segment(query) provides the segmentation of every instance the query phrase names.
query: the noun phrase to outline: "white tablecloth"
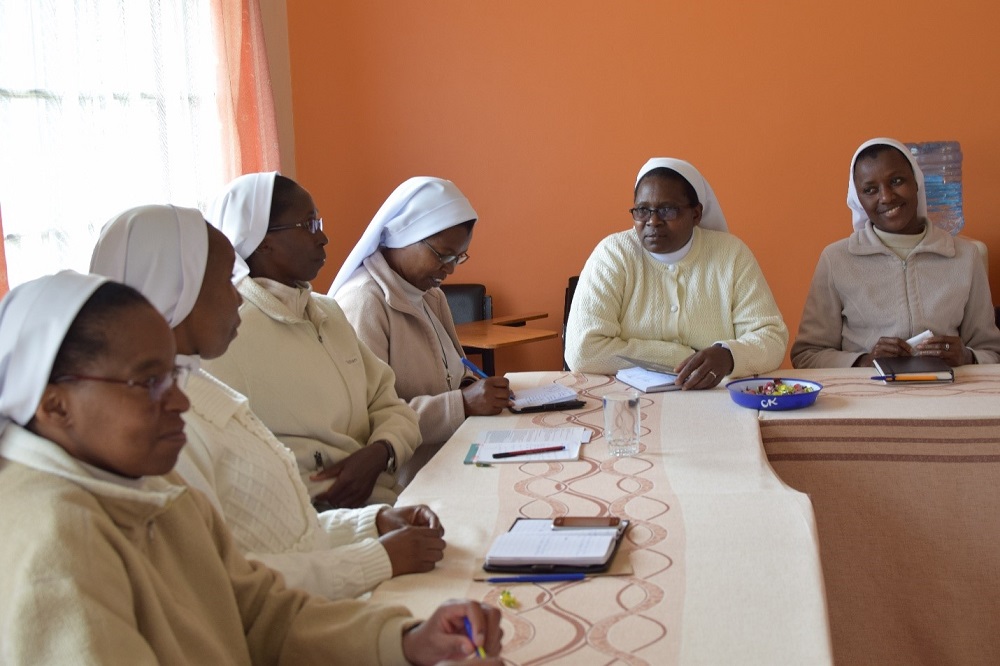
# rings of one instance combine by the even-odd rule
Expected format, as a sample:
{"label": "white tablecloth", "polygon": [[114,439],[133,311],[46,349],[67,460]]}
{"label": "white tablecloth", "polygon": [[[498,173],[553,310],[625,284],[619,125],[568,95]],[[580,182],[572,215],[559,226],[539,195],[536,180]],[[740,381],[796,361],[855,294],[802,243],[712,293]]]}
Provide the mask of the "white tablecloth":
{"label": "white tablecloth", "polygon": [[[444,560],[435,571],[386,581],[373,595],[376,600],[402,603],[424,616],[446,597],[471,597],[497,604],[502,587],[471,580],[493,538],[519,517],[617,514],[633,521],[623,549],[630,556],[634,576],[589,578],[585,582],[508,585],[521,606],[504,610],[504,657],[510,664],[827,664],[832,658],[816,532],[809,498],[785,486],[772,472],[763,455],[756,412],[735,406],[724,390],[644,395],[642,452],[637,458],[609,459],[603,439],[600,395],[620,387],[611,378],[563,373],[511,374],[513,390],[552,381],[576,387],[587,400],[587,407],[576,411],[469,419],[403,493],[399,504],[427,503],[443,518],[448,544]],[[486,468],[461,464],[471,444],[483,429],[584,425],[595,433],[579,462],[494,465]]]}

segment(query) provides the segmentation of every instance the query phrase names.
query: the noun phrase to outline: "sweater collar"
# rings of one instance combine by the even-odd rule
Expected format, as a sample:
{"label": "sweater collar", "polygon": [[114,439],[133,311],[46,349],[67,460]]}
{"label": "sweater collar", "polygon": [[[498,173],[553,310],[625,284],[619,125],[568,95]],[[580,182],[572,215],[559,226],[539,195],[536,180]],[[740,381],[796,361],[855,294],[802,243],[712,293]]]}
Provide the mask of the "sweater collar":
{"label": "sweater collar", "polygon": [[[930,253],[949,258],[956,256],[954,239],[949,233],[926,221],[926,233],[922,241],[911,251],[910,256],[920,253]],[[879,239],[869,219],[865,224],[864,228],[854,232],[848,239],[848,251],[854,255],[863,255],[886,254],[897,256]]]}
{"label": "sweater collar", "polygon": [[423,317],[424,315],[419,306],[421,300],[427,301],[430,293],[441,290],[437,288],[424,292],[409,284],[389,266],[381,252],[375,252],[364,260],[363,264],[385,296],[387,304],[393,309],[401,312]]}
{"label": "sweater collar", "polygon": [[80,486],[95,496],[116,524],[129,526],[144,522],[163,512],[187,490],[183,485],[179,485],[164,477],[144,477],[138,480],[124,479],[117,475],[103,471],[99,474],[93,473],[91,467],[82,463],[67,453],[62,447],[15,424],[9,424],[0,438],[0,457],[67,480]]}
{"label": "sweater collar", "polygon": [[300,323],[310,321],[310,315],[316,316],[318,326],[326,317],[320,308],[314,307],[312,300],[317,296],[312,293],[310,283],[301,283],[295,288],[264,278],[254,278],[246,277],[237,283],[237,288],[243,298],[257,307],[270,318],[285,323]]}
{"label": "sweater collar", "polygon": [[[202,369],[192,373],[184,390],[191,403],[190,411],[195,413],[202,419],[222,429],[236,413],[240,409],[248,403],[247,398]],[[187,412],[184,417],[187,422]]]}
{"label": "sweater collar", "polygon": [[670,256],[674,256],[683,253],[683,256],[672,263],[663,262],[643,247],[641,240],[634,231],[630,231],[631,237],[641,255],[644,259],[666,271],[672,265],[683,268],[696,263],[701,253],[704,242],[704,233],[727,233],[701,229],[700,225],[692,228],[692,235],[685,247]]}

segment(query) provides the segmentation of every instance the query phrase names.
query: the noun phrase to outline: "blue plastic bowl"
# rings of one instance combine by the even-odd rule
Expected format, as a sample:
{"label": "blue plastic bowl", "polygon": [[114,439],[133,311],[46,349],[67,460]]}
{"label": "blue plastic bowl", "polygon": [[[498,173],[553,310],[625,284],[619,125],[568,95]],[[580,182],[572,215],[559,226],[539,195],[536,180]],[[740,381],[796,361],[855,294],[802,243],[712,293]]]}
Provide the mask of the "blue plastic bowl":
{"label": "blue plastic bowl", "polygon": [[[776,411],[797,409],[807,407],[814,404],[823,386],[818,383],[801,379],[787,378],[761,378],[757,377],[729,382],[726,386],[732,399],[739,405],[750,409]],[[815,389],[807,393],[803,393],[783,395],[764,395],[745,393],[746,389],[757,389],[769,383],[778,381],[785,384],[797,384]]]}

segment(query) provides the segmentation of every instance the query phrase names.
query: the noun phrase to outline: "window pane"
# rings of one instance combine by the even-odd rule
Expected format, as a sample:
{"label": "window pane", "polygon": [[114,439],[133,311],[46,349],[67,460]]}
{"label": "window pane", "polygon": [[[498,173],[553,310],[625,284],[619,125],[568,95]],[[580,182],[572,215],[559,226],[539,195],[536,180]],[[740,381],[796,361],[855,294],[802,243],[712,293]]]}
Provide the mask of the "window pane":
{"label": "window pane", "polygon": [[218,111],[215,98],[217,68],[209,2],[193,0],[0,0],[0,44],[4,45],[0,63],[0,192],[10,285],[67,267],[86,272],[95,238],[105,222],[125,208],[139,204],[166,203],[203,208],[224,184]]}

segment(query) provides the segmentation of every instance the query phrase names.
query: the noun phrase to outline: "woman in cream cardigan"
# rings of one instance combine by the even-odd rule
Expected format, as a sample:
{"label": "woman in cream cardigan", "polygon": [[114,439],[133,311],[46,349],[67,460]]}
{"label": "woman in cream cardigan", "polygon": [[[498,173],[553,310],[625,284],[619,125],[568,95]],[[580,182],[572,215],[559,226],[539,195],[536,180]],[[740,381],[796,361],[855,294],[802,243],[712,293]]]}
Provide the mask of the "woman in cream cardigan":
{"label": "woman in cream cardigan", "polygon": [[376,504],[354,509],[335,509],[316,514],[292,455],[254,415],[246,398],[199,367],[201,360],[221,356],[236,337],[241,299],[231,280],[235,256],[227,237],[206,222],[199,210],[152,204],[124,211],[105,225],[93,253],[90,270],[138,289],[164,316],[172,328],[178,352],[178,363],[192,369],[185,390],[192,406],[184,415],[188,443],[183,449],[176,469],[188,485],[204,493],[223,517],[242,553],[282,572],[288,585],[331,598],[353,597],[368,591],[392,576],[431,570],[444,554],[443,530],[436,515],[427,506],[391,507]]}
{"label": "woman in cream cardigan", "polygon": [[[119,663],[345,664],[432,663],[471,655],[477,643],[493,656],[500,650],[499,611],[472,601],[453,602],[440,606],[426,622],[416,622],[404,608],[354,600],[326,601],[285,586],[279,574],[239,554],[224,523],[201,494],[185,487],[171,470],[186,440],[182,414],[190,405],[180,387],[185,370],[176,365],[174,337],[162,315],[131,287],[67,271],[16,287],[0,303],[0,494],[2,539],[0,545],[0,660],[10,664]],[[475,644],[465,635],[463,617],[472,621]]]}
{"label": "woman in cream cardigan", "polygon": [[346,508],[371,503],[394,504],[400,491],[396,469],[410,458],[421,441],[417,415],[396,395],[394,372],[362,343],[334,299],[313,293],[310,284],[325,261],[326,238],[318,211],[309,193],[293,181],[273,172],[244,175],[229,184],[206,218],[229,238],[238,256],[234,280],[242,298],[240,333],[224,355],[205,363],[206,370],[248,398],[253,411],[295,455],[300,474],[318,508]]}
{"label": "woman in cream cardigan", "polygon": [[448,303],[439,285],[467,258],[477,214],[467,199],[452,182],[438,178],[416,177],[401,183],[380,208],[338,274],[330,290],[353,325],[360,339],[396,372],[396,391],[418,414],[424,443],[415,454],[421,463],[454,433],[468,415],[495,415],[509,404],[509,384],[506,378],[493,377],[480,381],[467,370]]}
{"label": "woman in cream cardigan", "polygon": [[612,374],[630,364],[621,355],[674,367],[678,374],[676,383],[684,389],[707,389],[718,385],[726,375],[741,376],[772,371],[782,363],[789,334],[766,281],[749,247],[728,233],[726,221],[712,188],[690,163],[670,158],[652,158],[642,167],[636,179],[632,216],[635,228],[605,237],[589,258],[580,276],[567,326],[566,357],[569,367],[576,371]]}

